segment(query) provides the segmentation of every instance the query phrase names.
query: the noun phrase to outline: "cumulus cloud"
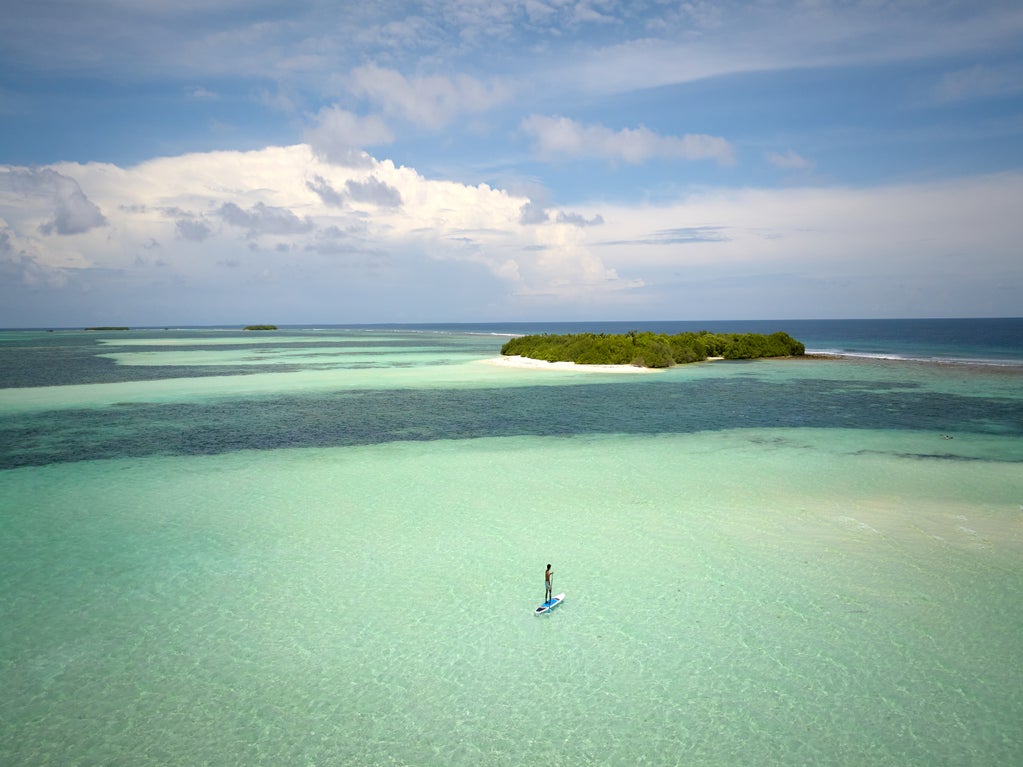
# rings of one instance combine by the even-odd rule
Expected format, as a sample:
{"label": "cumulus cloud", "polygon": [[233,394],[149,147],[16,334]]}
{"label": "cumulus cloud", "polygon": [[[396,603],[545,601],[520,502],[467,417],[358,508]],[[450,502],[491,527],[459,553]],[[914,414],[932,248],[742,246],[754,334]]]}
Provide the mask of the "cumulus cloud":
{"label": "cumulus cloud", "polygon": [[314,192],[325,205],[343,209],[347,201],[351,201],[392,208],[402,206],[401,192],[395,187],[386,183],[371,175],[364,180],[354,179],[346,179],[343,191],[338,191],[323,177],[317,176],[306,182],[307,188]]}
{"label": "cumulus cloud", "polygon": [[218,213],[225,222],[234,226],[247,229],[250,239],[264,234],[275,235],[289,235],[309,232],[313,227],[313,223],[307,219],[301,219],[289,209],[271,206],[260,201],[246,211],[233,202],[226,202],[219,208]]}
{"label": "cumulus cloud", "polygon": [[520,209],[519,222],[524,225],[532,225],[546,223],[549,219],[549,212],[541,205],[531,200],[525,203]]}
{"label": "cumulus cloud", "polygon": [[534,140],[536,155],[547,160],[565,158],[596,157],[633,164],[640,164],[656,158],[691,160],[713,159],[724,166],[734,163],[734,151],[730,143],[723,138],[700,134],[689,134],[682,136],[663,136],[643,126],[615,131],[599,124],[583,124],[569,118],[532,115],[522,120],[521,129]]}
{"label": "cumulus cloud", "polygon": [[589,219],[578,213],[566,212],[563,211],[558,213],[557,220],[558,223],[563,223],[581,227],[598,226],[604,224],[604,220],[602,216],[598,214]]}
{"label": "cumulus cloud", "polygon": [[0,220],[0,274],[8,287],[18,285],[34,290],[45,287],[52,288],[62,288],[68,281],[64,270],[40,263],[38,257],[20,242],[17,233]]}
{"label": "cumulus cloud", "polygon": [[336,207],[342,207],[344,204],[344,194],[337,192],[327,180],[322,177],[317,175],[313,179],[306,182],[307,188],[314,192],[322,201],[325,205]]}
{"label": "cumulus cloud", "polygon": [[322,109],[316,117],[315,124],[307,129],[304,134],[305,140],[322,160],[342,166],[359,168],[372,167],[373,163],[372,158],[362,150],[366,147],[392,143],[394,135],[383,119],[378,116],[360,116],[336,106]]}
{"label": "cumulus cloud", "polygon": [[568,225],[578,227],[598,226],[604,223],[603,217],[598,214],[589,219],[578,213],[563,211],[559,211],[555,214],[534,200],[529,200],[520,210],[520,223],[524,225],[532,225],[552,223]]}
{"label": "cumulus cloud", "polygon": [[89,200],[75,181],[54,173],[50,174],[45,171],[40,171],[49,176],[54,188],[55,215],[52,221],[42,225],[41,230],[46,234],[56,233],[62,235],[80,234],[106,224],[106,220],[98,207]]}
{"label": "cumulus cloud", "polygon": [[385,252],[368,244],[357,236],[336,226],[329,226],[317,232],[315,237],[304,247],[306,251],[315,252],[321,255],[332,257],[341,256],[347,257],[358,256],[369,256],[375,258],[379,261],[387,261],[387,256]]}
{"label": "cumulus cloud", "polygon": [[431,76],[407,78],[398,71],[373,65],[368,65],[354,69],[346,86],[355,94],[366,98],[378,106],[386,114],[404,119],[426,128],[437,129],[444,127],[459,115],[483,112],[508,100],[511,95],[510,87],[500,82],[486,83],[465,75],[453,77]]}
{"label": "cumulus cloud", "polygon": [[0,255],[0,274],[5,275],[5,281],[35,289],[43,287],[54,288],[60,288],[67,284],[67,275],[61,270],[40,264],[36,258],[27,254],[21,253],[13,256]]}
{"label": "cumulus cloud", "polygon": [[94,228],[103,226],[108,222],[99,208],[84,193],[76,180],[48,168],[37,169],[15,168],[0,171],[0,191],[4,190],[47,200],[52,208],[52,218],[39,226],[39,231],[45,234],[72,235],[85,233]]}
{"label": "cumulus cloud", "polygon": [[399,207],[402,203],[401,193],[398,189],[371,176],[364,181],[350,179],[346,181],[346,187],[349,197],[356,202],[368,203],[384,207]]}
{"label": "cumulus cloud", "polygon": [[[427,179],[413,169],[370,158],[371,171],[328,163],[306,144],[244,152],[216,152],[159,158],[126,169],[107,164],[64,164],[53,170],[76,182],[107,211],[119,245],[113,249],[106,233],[87,233],[72,242],[40,235],[37,227],[48,200],[17,194],[0,195],[0,219],[13,222],[9,237],[35,237],[34,263],[66,273],[76,285],[104,286],[108,297],[124,286],[153,280],[152,261],[137,257],[153,244],[175,236],[176,246],[163,250],[160,283],[152,291],[182,291],[189,285],[203,285],[202,296],[235,295],[238,284],[276,286],[282,295],[323,295],[319,313],[326,317],[355,300],[378,314],[406,300],[423,301],[422,285],[465,279],[490,291],[480,301],[491,304],[526,295],[537,301],[581,300],[583,296],[628,291],[636,282],[624,279],[583,241],[584,224],[596,219],[534,207],[544,226],[524,226],[521,219],[529,198],[488,186]],[[7,246],[6,269],[28,274],[31,266]],[[161,303],[186,311],[181,292]],[[140,305],[142,293],[135,292],[131,300]]]}
{"label": "cumulus cloud", "polygon": [[200,219],[190,218],[180,218],[176,223],[175,227],[177,235],[183,239],[195,242],[201,242],[209,238],[212,233],[212,229],[206,221]]}

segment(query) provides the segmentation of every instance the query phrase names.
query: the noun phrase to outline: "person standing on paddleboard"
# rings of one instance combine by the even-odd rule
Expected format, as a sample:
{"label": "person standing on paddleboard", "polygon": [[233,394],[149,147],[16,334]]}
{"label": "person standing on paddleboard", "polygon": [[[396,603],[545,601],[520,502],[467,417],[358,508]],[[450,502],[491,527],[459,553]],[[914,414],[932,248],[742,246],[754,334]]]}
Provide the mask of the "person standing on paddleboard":
{"label": "person standing on paddleboard", "polygon": [[545,602],[551,600],[552,596],[552,577],[553,573],[551,569],[551,564],[547,564],[545,574]]}

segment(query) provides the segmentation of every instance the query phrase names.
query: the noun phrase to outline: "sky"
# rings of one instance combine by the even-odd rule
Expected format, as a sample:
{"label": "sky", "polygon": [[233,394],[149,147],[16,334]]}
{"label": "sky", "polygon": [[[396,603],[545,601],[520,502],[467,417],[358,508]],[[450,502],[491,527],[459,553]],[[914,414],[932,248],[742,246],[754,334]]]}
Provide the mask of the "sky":
{"label": "sky", "polygon": [[373,0],[0,0],[0,327],[207,325],[1022,316],[1023,301],[1023,3],[976,0],[691,0]]}

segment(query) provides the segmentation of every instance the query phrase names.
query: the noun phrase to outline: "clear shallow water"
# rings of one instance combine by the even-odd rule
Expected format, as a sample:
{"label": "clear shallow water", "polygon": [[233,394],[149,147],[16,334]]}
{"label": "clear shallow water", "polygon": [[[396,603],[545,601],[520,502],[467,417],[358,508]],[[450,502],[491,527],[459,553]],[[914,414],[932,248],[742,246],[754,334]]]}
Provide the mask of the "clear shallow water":
{"label": "clear shallow water", "polygon": [[[1023,756],[1019,724],[1023,719],[1023,458],[1020,377],[1003,369],[877,361],[819,360],[700,365],[644,376],[497,369],[478,360],[495,354],[501,340],[447,334],[413,366],[381,352],[376,366],[227,375],[139,379],[115,366],[120,381],[0,390],[3,470],[0,474],[0,762],[16,764],[777,764],[1016,764]],[[533,617],[546,561],[569,599],[548,618]],[[399,359],[418,334],[391,336]],[[93,355],[112,347],[90,340]]]}

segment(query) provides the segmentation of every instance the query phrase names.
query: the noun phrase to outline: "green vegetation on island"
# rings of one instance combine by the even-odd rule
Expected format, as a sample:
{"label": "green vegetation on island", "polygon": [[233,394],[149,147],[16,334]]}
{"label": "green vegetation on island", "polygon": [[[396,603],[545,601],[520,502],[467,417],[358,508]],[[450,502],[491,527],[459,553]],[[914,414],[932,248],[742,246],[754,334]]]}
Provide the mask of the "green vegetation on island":
{"label": "green vegetation on island", "polygon": [[126,326],[98,326],[96,327],[87,327],[83,329],[86,331],[127,331],[131,329]]}
{"label": "green vegetation on island", "polygon": [[244,328],[245,331],[277,330],[278,329],[276,325],[249,325]]}
{"label": "green vegetation on island", "polygon": [[553,362],[568,361],[580,364],[607,364],[659,368],[701,361],[714,357],[736,360],[775,357],[803,356],[806,346],[782,331],[767,335],[750,333],[740,334],[730,333],[690,332],[673,335],[631,331],[626,334],[613,335],[588,333],[559,335],[546,334],[521,336],[508,341],[501,349],[502,355],[510,356],[514,355]]}

